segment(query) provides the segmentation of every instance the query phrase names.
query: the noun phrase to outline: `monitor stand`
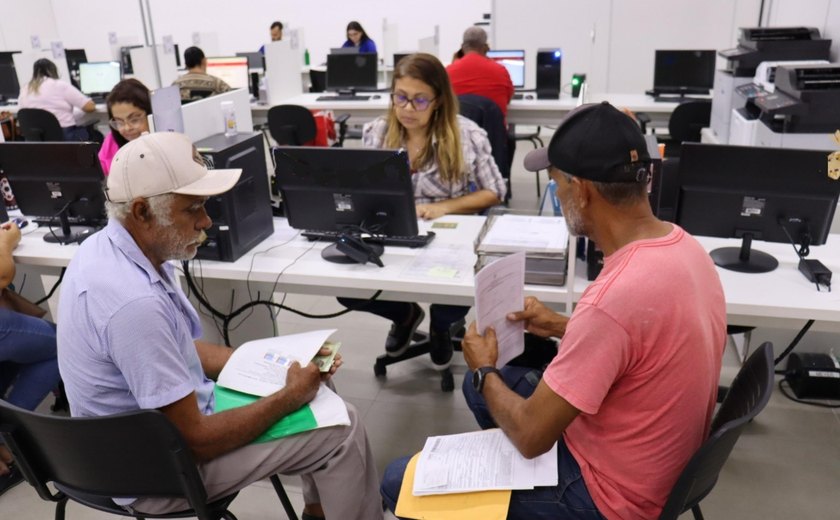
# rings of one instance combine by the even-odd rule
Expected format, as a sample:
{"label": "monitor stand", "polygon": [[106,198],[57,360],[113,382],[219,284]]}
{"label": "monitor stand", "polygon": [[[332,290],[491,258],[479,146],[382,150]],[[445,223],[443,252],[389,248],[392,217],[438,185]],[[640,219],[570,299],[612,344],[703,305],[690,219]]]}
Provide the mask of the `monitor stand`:
{"label": "monitor stand", "polygon": [[95,229],[89,226],[70,226],[66,208],[59,213],[59,217],[61,225],[61,234],[57,234],[52,228],[43,237],[44,241],[50,243],[58,243],[63,245],[71,243],[80,243],[86,238],[94,233]]}
{"label": "monitor stand", "polygon": [[761,251],[751,249],[751,243],[754,237],[750,234],[744,234],[740,248],[732,247],[719,248],[710,252],[710,255],[717,266],[733,271],[747,273],[761,273],[770,272],[776,269],[778,262],[773,256]]}
{"label": "monitor stand", "polygon": [[360,248],[354,248],[348,252],[347,247],[339,249],[339,243],[333,243],[322,250],[321,255],[324,260],[335,263],[342,264],[352,264],[356,263],[363,264],[369,261],[376,263],[382,267],[380,258],[384,251],[384,246],[378,244],[364,243],[369,249],[369,251],[365,251]]}

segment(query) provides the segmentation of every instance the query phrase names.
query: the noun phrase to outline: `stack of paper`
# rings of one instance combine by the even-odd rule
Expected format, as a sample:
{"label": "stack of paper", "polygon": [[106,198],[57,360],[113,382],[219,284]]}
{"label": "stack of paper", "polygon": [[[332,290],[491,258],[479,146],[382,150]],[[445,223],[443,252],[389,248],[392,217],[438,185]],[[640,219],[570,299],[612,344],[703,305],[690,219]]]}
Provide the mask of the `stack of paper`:
{"label": "stack of paper", "polygon": [[503,214],[496,217],[481,241],[480,250],[488,253],[497,252],[502,253],[520,251],[551,253],[566,253],[568,242],[568,231],[564,217],[528,216],[509,214]]}
{"label": "stack of paper", "polygon": [[418,461],[414,481],[413,494],[417,496],[495,490],[532,489],[536,486],[556,486],[558,482],[557,465],[557,444],[549,452],[530,460],[524,458],[499,428],[477,432],[428,438]]}
{"label": "stack of paper", "polygon": [[[215,391],[217,412],[247,404],[282,389],[285,385],[288,368],[295,360],[303,366],[312,360],[335,329],[331,329],[257,340],[245,343],[236,349],[219,375]],[[258,438],[258,442],[323,427],[351,424],[344,401],[331,390],[322,384],[314,399],[307,405],[280,420],[262,436]]]}

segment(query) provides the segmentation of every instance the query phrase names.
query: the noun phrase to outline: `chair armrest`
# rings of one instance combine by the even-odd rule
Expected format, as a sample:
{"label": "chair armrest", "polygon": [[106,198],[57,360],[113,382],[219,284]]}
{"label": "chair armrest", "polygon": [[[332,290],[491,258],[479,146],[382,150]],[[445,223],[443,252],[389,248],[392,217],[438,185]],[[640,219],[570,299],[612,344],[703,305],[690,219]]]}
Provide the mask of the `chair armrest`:
{"label": "chair armrest", "polygon": [[635,118],[639,125],[643,134],[647,134],[647,126],[651,121],[650,115],[644,112],[635,112]]}

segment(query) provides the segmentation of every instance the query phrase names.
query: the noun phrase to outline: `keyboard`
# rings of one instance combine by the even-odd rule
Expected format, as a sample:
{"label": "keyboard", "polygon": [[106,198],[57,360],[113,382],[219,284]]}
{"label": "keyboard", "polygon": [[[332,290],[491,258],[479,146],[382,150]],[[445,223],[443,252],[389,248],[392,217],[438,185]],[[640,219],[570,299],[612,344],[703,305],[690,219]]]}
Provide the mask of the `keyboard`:
{"label": "keyboard", "polygon": [[675,96],[671,95],[654,95],[653,98],[655,102],[666,102],[681,103],[687,101],[693,101],[706,100],[710,102],[711,98],[707,97]]}
{"label": "keyboard", "polygon": [[325,96],[320,96],[316,98],[316,101],[364,101],[369,100],[371,96],[355,95],[329,95]]}
{"label": "keyboard", "polygon": [[[68,221],[71,226],[87,226],[99,228],[103,226],[104,222],[91,221],[90,219],[78,217],[68,217]],[[35,217],[29,219],[40,226],[55,227],[61,228],[61,220],[57,217]]]}
{"label": "keyboard", "polygon": [[[364,237],[365,242],[387,246],[405,247],[412,248],[424,247],[434,239],[435,233],[430,231],[425,235],[403,236],[390,236]],[[301,235],[311,241],[321,240],[322,241],[336,242],[341,233],[337,231],[322,231],[308,230],[301,232]]]}

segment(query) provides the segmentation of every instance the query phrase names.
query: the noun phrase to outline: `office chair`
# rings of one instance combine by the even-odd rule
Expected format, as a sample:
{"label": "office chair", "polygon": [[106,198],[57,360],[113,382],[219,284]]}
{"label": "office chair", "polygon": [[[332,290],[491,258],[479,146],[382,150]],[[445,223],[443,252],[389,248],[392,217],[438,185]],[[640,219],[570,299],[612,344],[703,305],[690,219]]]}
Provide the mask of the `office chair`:
{"label": "office chair", "polygon": [[311,67],[309,71],[310,81],[310,85],[309,92],[314,93],[318,93],[326,91],[326,70],[316,70]]}
{"label": "office chair", "polygon": [[[278,145],[303,146],[315,139],[317,130],[315,119],[310,110],[300,105],[278,105],[270,108],[267,116],[269,133]],[[340,126],[336,142],[333,146],[342,147],[347,131],[347,122],[350,114],[343,114],[334,121]]]}
{"label": "office chair", "polygon": [[710,125],[711,100],[693,100],[681,103],[675,108],[670,117],[668,127],[670,138],[660,141],[666,143],[666,157],[679,157],[681,142],[699,142],[701,129]]}
{"label": "office chair", "polygon": [[214,91],[211,89],[201,89],[196,88],[192,89],[189,89],[189,99],[182,99],[181,104],[187,104],[191,102],[199,100],[204,99],[213,95]]}
{"label": "office chair", "polygon": [[[510,124],[508,130],[510,138],[510,142],[512,143],[511,150],[515,149],[515,145],[516,141],[529,141],[534,147],[536,149],[546,147],[540,136],[541,130],[541,126],[536,126],[535,130],[531,132],[516,132],[516,124]],[[540,173],[538,170],[535,174],[537,197],[538,201],[541,196],[540,177]]]}
{"label": "office chair", "polygon": [[495,102],[483,96],[471,94],[458,95],[460,114],[476,123],[487,132],[494,160],[507,186],[507,194],[504,203],[508,202],[511,196],[511,153],[508,146],[508,133],[501,110]]}
{"label": "office chair", "polygon": [[[228,509],[238,492],[209,503],[202,480],[188,447],[176,427],[158,410],[144,410],[104,417],[88,418],[73,418],[39,414],[27,411],[0,400],[0,435],[13,455],[17,466],[42,499],[56,503],[55,520],[63,520],[68,499],[110,514],[138,518],[173,518],[196,517],[202,520],[237,519]],[[111,497],[184,497],[190,505],[189,510],[160,515],[132,512],[114,503]],[[289,519],[297,520],[297,516],[276,474],[271,480]],[[47,484],[53,484],[57,491],[53,492]]]}
{"label": "office chair", "polygon": [[21,132],[25,141],[40,142],[59,142],[65,140],[63,131],[55,115],[46,110],[33,108],[24,108],[19,110],[17,116]]}
{"label": "office chair", "polygon": [[704,520],[699,504],[712,490],[727,459],[747,423],[757,416],[769,401],[774,382],[774,371],[773,350],[771,342],[765,342],[749,357],[739,371],[712,422],[710,436],[695,453],[684,468],[673,487],[660,516],[658,520],[675,520],[683,513],[691,509],[695,520]]}

